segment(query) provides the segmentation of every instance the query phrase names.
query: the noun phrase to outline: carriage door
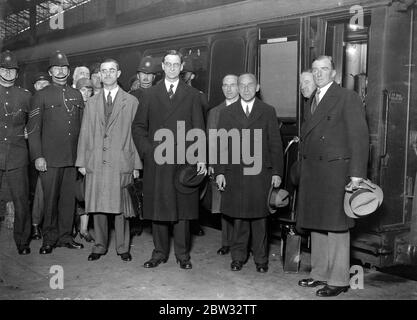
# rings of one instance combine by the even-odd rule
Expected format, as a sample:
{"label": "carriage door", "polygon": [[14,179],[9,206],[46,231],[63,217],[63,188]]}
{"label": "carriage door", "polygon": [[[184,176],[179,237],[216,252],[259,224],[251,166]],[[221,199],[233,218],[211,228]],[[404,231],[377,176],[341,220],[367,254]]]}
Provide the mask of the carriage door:
{"label": "carriage door", "polygon": [[[298,130],[297,121],[299,97],[298,98],[299,51],[300,25],[299,20],[294,20],[279,24],[261,26],[259,33],[259,61],[258,66],[259,70],[260,94],[261,99],[275,108],[276,114],[280,124],[280,131],[282,136],[284,149],[286,148],[291,140],[298,135]],[[291,192],[293,188],[288,178],[288,169],[292,163],[296,160],[298,148],[295,143],[289,148],[285,158],[285,174],[283,178],[283,185],[287,190]],[[288,207],[286,212],[281,212],[279,216],[290,219],[290,208]]]}

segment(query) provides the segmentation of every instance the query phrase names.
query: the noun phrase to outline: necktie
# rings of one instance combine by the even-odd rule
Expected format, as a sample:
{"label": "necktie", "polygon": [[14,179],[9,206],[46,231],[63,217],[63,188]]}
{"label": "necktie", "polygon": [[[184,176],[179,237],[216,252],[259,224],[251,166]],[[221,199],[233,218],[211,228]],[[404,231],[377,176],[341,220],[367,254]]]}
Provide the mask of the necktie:
{"label": "necktie", "polygon": [[111,92],[109,91],[106,101],[108,105],[112,105],[112,101]]}
{"label": "necktie", "polygon": [[174,85],[172,84],[171,84],[168,92],[170,100],[171,98],[172,100],[172,98],[174,94],[173,89]]}
{"label": "necktie", "polygon": [[315,98],[313,100],[311,107],[311,113],[313,114],[315,111],[317,107],[320,102],[320,96],[319,98],[320,91],[319,87],[316,91]]}
{"label": "necktie", "polygon": [[249,107],[250,106],[246,105],[246,112],[245,113],[247,118],[249,118],[250,114]]}

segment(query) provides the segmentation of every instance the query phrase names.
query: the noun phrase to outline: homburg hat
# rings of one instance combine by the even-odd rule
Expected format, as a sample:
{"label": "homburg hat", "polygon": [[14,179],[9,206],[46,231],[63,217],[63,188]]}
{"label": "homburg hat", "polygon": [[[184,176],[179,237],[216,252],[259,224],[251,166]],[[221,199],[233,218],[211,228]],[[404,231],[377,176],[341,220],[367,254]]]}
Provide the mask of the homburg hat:
{"label": "homburg hat", "polygon": [[289,193],[287,190],[280,188],[275,188],[271,185],[268,196],[267,200],[267,204],[269,212],[272,214],[276,212],[278,208],[284,207],[288,205],[289,203]]}
{"label": "homburg hat", "polygon": [[368,215],[374,212],[379,208],[382,203],[383,199],[383,191],[377,184],[373,184],[370,180],[366,179],[360,183],[358,188],[351,190],[346,190],[344,198],[344,210],[347,216],[351,218],[360,218]]}
{"label": "homburg hat", "polygon": [[206,177],[205,175],[201,174],[197,174],[197,167],[198,166],[186,164],[178,166],[174,179],[174,183],[177,190],[181,193],[185,194],[189,194],[194,192],[200,189],[200,185],[202,184]]}

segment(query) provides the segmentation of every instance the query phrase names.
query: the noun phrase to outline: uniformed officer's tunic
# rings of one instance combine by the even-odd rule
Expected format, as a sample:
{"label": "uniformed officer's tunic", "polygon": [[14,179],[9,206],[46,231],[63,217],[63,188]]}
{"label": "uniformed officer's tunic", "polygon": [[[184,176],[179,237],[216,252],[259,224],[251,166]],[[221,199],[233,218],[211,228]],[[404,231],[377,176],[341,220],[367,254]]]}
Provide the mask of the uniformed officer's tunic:
{"label": "uniformed officer's tunic", "polygon": [[44,194],[45,209],[43,227],[43,245],[63,245],[72,241],[71,235],[75,208],[75,189],[76,171],[75,164],[78,139],[84,105],[82,97],[79,91],[67,85],[59,85],[54,83],[33,95],[29,117],[28,130],[33,130],[29,137],[31,159],[45,158],[48,170],[40,173]]}
{"label": "uniformed officer's tunic", "polygon": [[28,165],[28,154],[27,143],[25,139],[24,130],[28,116],[30,100],[31,95],[29,91],[15,86],[7,87],[0,86],[0,186],[3,178],[7,179],[15,209],[14,226],[14,238],[18,249],[22,249],[29,248],[31,225],[31,221],[28,200],[29,192],[27,163]]}

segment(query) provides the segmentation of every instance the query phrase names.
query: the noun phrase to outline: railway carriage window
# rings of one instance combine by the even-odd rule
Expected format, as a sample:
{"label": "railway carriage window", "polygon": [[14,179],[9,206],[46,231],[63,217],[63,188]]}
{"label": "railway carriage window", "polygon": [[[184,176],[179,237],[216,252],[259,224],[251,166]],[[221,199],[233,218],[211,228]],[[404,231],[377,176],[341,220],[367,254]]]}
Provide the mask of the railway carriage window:
{"label": "railway carriage window", "polygon": [[327,33],[325,50],[327,55],[332,55],[334,59],[337,73],[336,82],[349,89],[354,90],[360,95],[363,101],[365,101],[367,78],[368,35],[370,23],[370,16],[365,16],[363,27],[355,25],[350,25],[348,20],[340,21],[329,21],[327,25]]}
{"label": "railway carriage window", "polygon": [[211,52],[210,69],[211,67],[209,101],[210,106],[216,106],[224,100],[224,96],[221,87],[221,83],[224,76],[230,73],[235,74],[240,74],[245,72],[245,43],[243,38],[229,38],[225,39],[218,39],[213,42]]}

